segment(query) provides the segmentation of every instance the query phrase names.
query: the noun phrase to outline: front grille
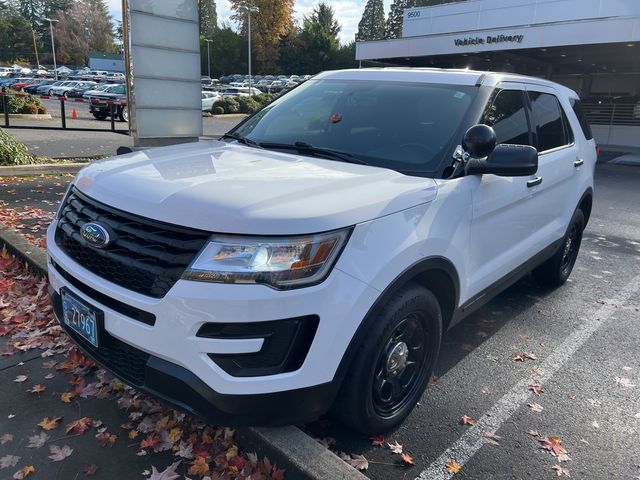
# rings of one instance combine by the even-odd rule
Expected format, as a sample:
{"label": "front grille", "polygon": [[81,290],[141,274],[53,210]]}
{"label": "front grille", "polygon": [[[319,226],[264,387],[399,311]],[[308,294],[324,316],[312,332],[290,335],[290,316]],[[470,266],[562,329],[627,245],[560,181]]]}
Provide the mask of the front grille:
{"label": "front grille", "polygon": [[99,348],[96,348],[73,331],[61,320],[63,315],[61,297],[57,292],[51,291],[51,297],[55,314],[60,324],[71,338],[90,356],[100,364],[133,386],[141,386],[145,384],[146,366],[151,355],[113,337],[103,327],[99,333]]}
{"label": "front grille", "polygon": [[[106,206],[83,195],[74,188],[68,194],[60,211],[58,227],[56,233],[56,244],[69,256],[89,271],[124,288],[152,297],[161,298],[167,293],[183,274],[185,269],[208,240],[210,233],[172,225],[141,217]],[[97,222],[108,230],[112,239],[108,247],[104,249],[98,249],[93,247],[80,236],[80,228],[87,222]]]}

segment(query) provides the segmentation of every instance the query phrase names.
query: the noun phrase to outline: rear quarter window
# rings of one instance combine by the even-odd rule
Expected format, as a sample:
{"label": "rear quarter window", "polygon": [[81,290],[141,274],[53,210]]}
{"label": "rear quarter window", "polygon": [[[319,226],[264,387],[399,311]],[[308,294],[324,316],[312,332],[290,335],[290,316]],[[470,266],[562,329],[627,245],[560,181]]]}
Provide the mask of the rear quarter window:
{"label": "rear quarter window", "polygon": [[593,139],[593,134],[591,128],[589,124],[580,100],[576,99],[571,99],[572,108],[578,120],[582,130],[586,139],[589,140]]}

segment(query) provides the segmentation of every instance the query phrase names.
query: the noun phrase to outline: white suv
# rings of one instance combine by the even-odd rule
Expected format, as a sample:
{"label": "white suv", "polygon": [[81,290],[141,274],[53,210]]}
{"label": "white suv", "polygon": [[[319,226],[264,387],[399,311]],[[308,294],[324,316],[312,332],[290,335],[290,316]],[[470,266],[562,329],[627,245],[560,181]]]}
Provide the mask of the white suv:
{"label": "white suv", "polygon": [[79,172],[48,232],[51,295],[60,323],[84,351],[126,382],[213,422],[234,425],[296,423],[316,418],[335,404],[335,413],[354,429],[366,433],[383,432],[404,420],[421,396],[437,359],[443,332],[529,271],[544,284],[560,286],[571,273],[591,210],[596,147],[575,92],[549,81],[506,74],[424,69],[364,69],[323,73],[273,102],[220,140],[138,152],[96,163]]}

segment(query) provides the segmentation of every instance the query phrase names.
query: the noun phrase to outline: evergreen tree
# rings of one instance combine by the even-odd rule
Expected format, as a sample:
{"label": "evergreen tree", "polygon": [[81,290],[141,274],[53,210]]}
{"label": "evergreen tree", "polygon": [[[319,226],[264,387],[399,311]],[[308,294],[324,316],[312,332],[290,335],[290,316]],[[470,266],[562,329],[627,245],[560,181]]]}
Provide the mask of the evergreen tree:
{"label": "evergreen tree", "polygon": [[327,3],[321,1],[314,9],[309,19],[311,21],[318,24],[322,29],[337,39],[342,27],[335,17],[335,13],[332,7]]}
{"label": "evergreen tree", "polygon": [[404,11],[407,8],[415,7],[417,3],[416,0],[394,0],[390,8],[389,15],[386,22],[386,34],[387,38],[400,38],[402,35],[402,30]]}
{"label": "evergreen tree", "polygon": [[359,41],[377,40],[385,37],[385,21],[383,0],[368,0],[365,6],[362,18],[358,25],[358,31],[355,38]]}
{"label": "evergreen tree", "polygon": [[215,0],[198,0],[199,22],[199,30],[201,35],[208,39],[213,39],[217,28],[217,12]]}

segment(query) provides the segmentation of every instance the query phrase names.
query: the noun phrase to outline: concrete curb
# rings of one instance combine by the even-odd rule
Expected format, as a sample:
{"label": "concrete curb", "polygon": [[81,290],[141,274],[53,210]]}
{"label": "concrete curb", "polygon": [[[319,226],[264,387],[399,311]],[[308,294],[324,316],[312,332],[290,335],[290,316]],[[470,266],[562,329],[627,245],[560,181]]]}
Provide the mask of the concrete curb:
{"label": "concrete curb", "polygon": [[[268,456],[273,463],[277,463],[279,467],[287,470],[287,478],[298,480],[325,480],[329,479],[352,480],[367,480],[366,476],[347,464],[329,450],[318,443],[295,426],[274,428],[252,427],[236,429],[236,435],[245,452],[255,450],[258,454]],[[38,247],[29,243],[20,235],[11,230],[8,226],[0,222],[0,248],[3,244],[11,252],[24,260],[31,269],[42,276],[46,276],[47,270],[47,257],[45,251]]]}
{"label": "concrete curb", "polygon": [[51,114],[9,114],[10,120],[30,120],[39,121],[52,120]]}
{"label": "concrete curb", "polygon": [[0,167],[0,177],[21,176],[26,176],[47,174],[51,175],[58,174],[64,174],[68,173],[73,174],[77,173],[80,169],[90,164],[87,163],[68,163],[66,164],[40,164],[32,165],[10,166],[4,166]]}

